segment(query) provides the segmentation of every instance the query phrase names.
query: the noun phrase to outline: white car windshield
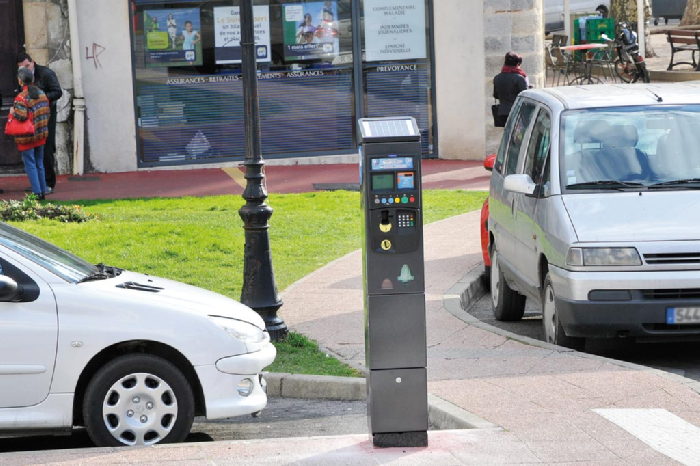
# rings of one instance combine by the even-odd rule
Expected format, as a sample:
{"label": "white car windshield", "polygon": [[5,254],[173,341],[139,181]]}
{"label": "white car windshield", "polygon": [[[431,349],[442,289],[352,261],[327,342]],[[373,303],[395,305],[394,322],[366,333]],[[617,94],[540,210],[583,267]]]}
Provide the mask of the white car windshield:
{"label": "white car windshield", "polygon": [[605,189],[700,189],[700,105],[664,106],[651,106],[619,107],[567,111],[561,115],[561,132],[560,167],[562,184],[566,190]]}
{"label": "white car windshield", "polygon": [[97,267],[72,254],[34,236],[6,224],[0,222],[0,244],[24,257],[69,282],[79,282],[99,272]]}

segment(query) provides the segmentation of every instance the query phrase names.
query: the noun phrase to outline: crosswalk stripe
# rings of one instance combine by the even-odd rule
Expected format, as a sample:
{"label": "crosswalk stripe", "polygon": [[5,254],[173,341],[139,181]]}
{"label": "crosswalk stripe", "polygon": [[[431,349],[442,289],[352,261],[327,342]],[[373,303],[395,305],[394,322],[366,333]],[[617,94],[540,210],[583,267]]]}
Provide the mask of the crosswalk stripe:
{"label": "crosswalk stripe", "polygon": [[622,428],[657,451],[683,464],[690,465],[700,465],[700,428],[688,422],[664,409],[594,409],[593,411]]}

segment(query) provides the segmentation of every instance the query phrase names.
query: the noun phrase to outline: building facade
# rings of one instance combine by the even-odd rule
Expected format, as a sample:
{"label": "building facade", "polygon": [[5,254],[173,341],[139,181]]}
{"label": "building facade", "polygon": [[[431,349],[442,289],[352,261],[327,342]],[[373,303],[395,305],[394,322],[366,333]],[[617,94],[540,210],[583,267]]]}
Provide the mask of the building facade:
{"label": "building facade", "polygon": [[[498,72],[505,52],[512,49],[522,53],[533,84],[542,83],[542,0],[487,0],[480,2],[457,0],[255,0],[254,8],[263,155],[267,159],[304,161],[319,155],[352,154],[357,152],[356,118],[407,114],[416,117],[423,139],[423,154],[425,158],[481,159],[499,137],[490,120],[491,78]],[[14,43],[23,43],[38,63],[46,63],[58,73],[66,94],[60,105],[59,169],[64,172],[76,169],[71,135],[84,139],[81,165],[87,171],[112,172],[163,167],[237,163],[244,155],[242,83],[240,69],[240,29],[238,0],[14,0],[23,22]],[[86,129],[77,133],[71,127],[72,72],[77,69],[85,102]],[[69,18],[77,25],[78,63],[71,63]],[[3,38],[5,49],[15,48],[12,38]]]}

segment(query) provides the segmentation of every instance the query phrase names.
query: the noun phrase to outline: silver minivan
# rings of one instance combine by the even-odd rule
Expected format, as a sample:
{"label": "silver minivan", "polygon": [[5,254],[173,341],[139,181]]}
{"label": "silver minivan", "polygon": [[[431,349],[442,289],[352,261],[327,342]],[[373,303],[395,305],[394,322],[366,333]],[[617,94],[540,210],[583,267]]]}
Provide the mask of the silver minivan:
{"label": "silver minivan", "polygon": [[587,338],[630,338],[654,341],[682,338],[700,338],[700,83],[675,83],[671,84],[604,85],[527,90],[519,95],[508,120],[492,173],[489,202],[489,247],[492,263],[491,272],[492,304],[497,320],[518,320],[522,317],[526,298],[533,298],[541,304],[546,341],[580,349]]}

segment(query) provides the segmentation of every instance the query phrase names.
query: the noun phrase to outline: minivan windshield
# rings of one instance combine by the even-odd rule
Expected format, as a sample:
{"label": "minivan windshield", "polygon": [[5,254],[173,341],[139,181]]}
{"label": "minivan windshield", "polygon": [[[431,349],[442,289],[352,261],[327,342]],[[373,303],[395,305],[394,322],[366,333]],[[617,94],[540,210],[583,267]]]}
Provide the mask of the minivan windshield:
{"label": "minivan windshield", "polygon": [[46,269],[67,281],[75,283],[98,273],[97,267],[70,253],[25,232],[0,222],[0,245],[5,247],[17,253],[38,265]]}
{"label": "minivan windshield", "polygon": [[666,106],[665,105],[614,107],[565,111],[561,119],[560,173],[563,187],[566,191],[583,190],[611,190],[700,189],[700,105]]}

